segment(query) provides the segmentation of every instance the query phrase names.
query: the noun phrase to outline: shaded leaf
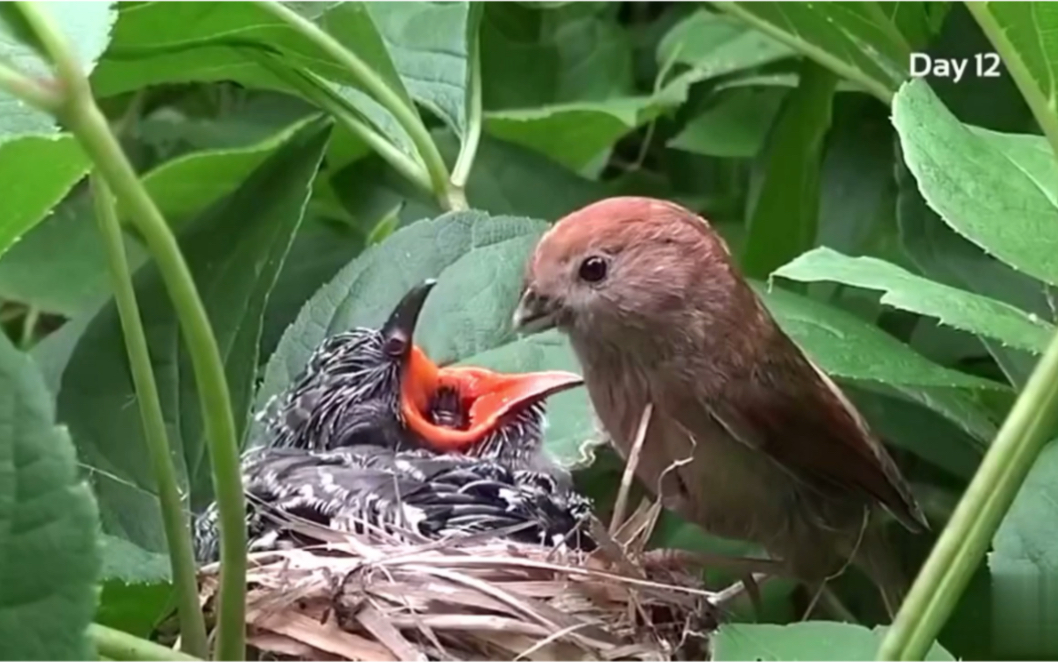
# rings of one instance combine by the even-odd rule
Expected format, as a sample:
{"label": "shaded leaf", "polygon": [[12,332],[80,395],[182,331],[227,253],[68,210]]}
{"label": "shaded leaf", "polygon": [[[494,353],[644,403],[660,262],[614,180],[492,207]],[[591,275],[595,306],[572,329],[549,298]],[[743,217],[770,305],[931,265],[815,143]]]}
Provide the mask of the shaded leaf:
{"label": "shaded leaf", "polygon": [[1005,135],[962,125],[939,100],[924,80],[918,79],[904,85],[894,99],[893,122],[899,134],[905,160],[924,198],[952,228],[971,241],[1019,270],[1053,285],[1058,285],[1058,262],[1054,258],[1054,248],[1058,243],[1058,210],[1055,206],[1058,184],[1054,177],[1058,170],[1052,158],[1043,160],[1040,153],[1050,151],[1042,137]]}
{"label": "shaded leaf", "polygon": [[993,549],[988,555],[988,564],[991,575],[997,627],[1001,628],[996,647],[1011,659],[1047,658],[1058,652],[1053,635],[1053,611],[1056,597],[1052,581],[1058,571],[1058,548],[1054,545],[1058,537],[1058,445],[1052,440],[1038,456],[993,539]]}
{"label": "shaded leaf", "polygon": [[797,54],[792,48],[735,17],[700,9],[688,16],[671,28],[658,45],[657,62],[663,66],[671,62],[689,65],[693,70],[689,75],[696,81],[705,80],[764,65]]}
{"label": "shaded leaf", "polygon": [[746,3],[714,2],[716,6],[744,20],[765,33],[841,76],[856,81],[880,98],[888,101],[899,85],[908,75],[910,49],[900,33],[874,2],[799,3],[767,2]]}
{"label": "shaded leaf", "polygon": [[7,249],[46,215],[88,171],[89,161],[75,139],[69,134],[46,136],[26,136],[4,142],[0,132],[0,180],[3,184],[3,193],[0,197],[0,258]]}
{"label": "shaded leaf", "polygon": [[766,169],[763,182],[749,214],[747,239],[742,252],[741,266],[746,273],[755,277],[762,277],[812,246],[816,237],[820,190],[820,169],[823,156],[824,140],[830,127],[832,102],[837,79],[833,74],[806,60],[802,65],[800,83],[784,100],[777,119],[768,137],[767,148],[760,158]]}
{"label": "shaded leaf", "polygon": [[780,325],[826,372],[839,378],[881,382],[892,386],[1003,389],[1000,384],[948,369],[930,362],[878,328],[862,321],[848,313],[804,297],[776,288],[769,290],[762,285],[756,285],[757,290]]}
{"label": "shaded leaf", "polygon": [[765,88],[761,90],[755,89],[736,90],[725,96],[717,104],[689,121],[682,131],[665,144],[669,147],[707,156],[749,158],[758,154],[775,119],[786,90],[782,88]]}
{"label": "shaded leaf", "polygon": [[84,633],[95,612],[96,578],[99,568],[97,544],[98,511],[89,487],[77,476],[73,446],[65,429],[55,425],[53,401],[32,361],[13,347],[4,334],[0,334],[0,441],[0,586],[0,657],[7,659],[88,659],[92,653]]}
{"label": "shaded leaf", "polygon": [[[872,630],[859,625],[825,621],[808,621],[789,625],[753,624],[729,624],[721,626],[714,636],[714,660],[865,660],[874,660],[883,636],[888,628],[880,626]],[[954,660],[950,653],[935,642],[925,657],[926,660]]]}
{"label": "shaded leaf", "polygon": [[870,257],[849,257],[825,247],[818,247],[776,270],[772,275],[804,282],[832,281],[863,288],[882,291],[881,303],[938,319],[941,323],[975,334],[994,338],[1009,346],[1040,353],[1045,349],[1056,330],[1054,326],[1003,302],[945,285],[913,274],[896,265]]}
{"label": "shaded leaf", "polygon": [[[258,348],[265,305],[301,218],[327,139],[329,124],[315,122],[304,127],[262,164],[239,189],[206,212],[180,237],[181,248],[198,286],[224,361],[237,432],[244,430],[256,373]],[[165,549],[157,501],[151,493],[154,483],[130,376],[116,308],[111,301],[98,314],[80,340],[65,371],[59,396],[59,414],[75,435],[82,460],[89,468],[100,503],[104,531],[150,551]],[[182,487],[190,492],[192,509],[209,499],[211,491],[202,417],[190,362],[174,312],[156,266],[150,262],[135,275],[135,288],[154,365],[169,438]]]}
{"label": "shaded leaf", "polygon": [[[565,340],[554,332],[517,339],[509,325],[517,301],[524,261],[547,225],[541,221],[503,216],[491,217],[481,212],[458,212],[414,223],[401,229],[348,264],[305,305],[294,324],[285,332],[268,366],[257,399],[258,406],[290,384],[304,366],[314,348],[329,335],[356,327],[381,325],[401,297],[412,287],[428,277],[439,280],[422,311],[415,339],[436,362],[465,362],[506,371],[557,369],[577,370],[576,362]],[[584,446],[595,440],[591,412],[584,389],[578,388],[548,399],[547,449],[563,464],[580,464],[590,459]]]}

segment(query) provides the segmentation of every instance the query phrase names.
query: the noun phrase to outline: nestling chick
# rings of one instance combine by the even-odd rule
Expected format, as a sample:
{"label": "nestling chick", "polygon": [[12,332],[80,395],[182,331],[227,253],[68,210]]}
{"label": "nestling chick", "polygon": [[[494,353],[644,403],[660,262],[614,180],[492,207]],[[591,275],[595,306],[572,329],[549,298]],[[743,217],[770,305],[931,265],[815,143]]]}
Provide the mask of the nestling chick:
{"label": "nestling chick", "polygon": [[[470,533],[490,533],[510,540],[590,549],[594,544],[582,530],[590,513],[590,501],[573,491],[567,476],[542,454],[544,401],[550,394],[582,384],[581,376],[561,371],[509,374],[474,367],[437,367],[411,339],[432,280],[408,291],[381,329],[361,328],[329,337],[318,347],[291,386],[269,401],[258,417],[262,427],[241,462],[251,550],[311,542],[287,526],[294,517],[338,530],[359,531],[371,526],[399,535],[430,539]],[[195,521],[196,554],[202,563],[215,559],[219,551],[215,503]]]}
{"label": "nestling chick", "polygon": [[898,608],[906,583],[889,551],[877,514],[884,507],[911,531],[925,530],[928,524],[893,460],[837,386],[785,335],[737,269],[724,242],[705,220],[670,201],[628,197],[603,200],[566,216],[541,238],[527,265],[524,289],[513,323],[527,332],[556,327],[568,335],[581,364],[593,407],[620,452],[627,456],[645,405],[654,404],[637,471],[637,477],[660,497],[663,505],[717,535],[759,543],[797,578],[816,586],[843,569],[850,557],[878,583],[890,613]]}

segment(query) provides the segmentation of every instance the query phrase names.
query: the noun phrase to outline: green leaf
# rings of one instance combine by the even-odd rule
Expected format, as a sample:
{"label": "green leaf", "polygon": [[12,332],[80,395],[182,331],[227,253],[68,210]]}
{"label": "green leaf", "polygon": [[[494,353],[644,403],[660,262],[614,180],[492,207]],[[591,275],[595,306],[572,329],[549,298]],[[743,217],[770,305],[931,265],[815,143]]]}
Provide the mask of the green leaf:
{"label": "green leaf", "polygon": [[[107,1],[89,2],[57,1],[48,3],[43,8],[49,15],[53,23],[68,41],[85,74],[90,73],[109,43],[111,29],[118,14],[113,8],[116,3]],[[0,90],[0,142],[8,135],[47,133],[57,130],[54,117],[27,106]],[[51,68],[34,49],[18,41],[15,36],[19,31],[5,25],[5,18],[0,14],[0,61],[13,66],[21,73],[40,80],[47,80],[52,77]]]}
{"label": "green leaf", "polygon": [[839,378],[882,383],[892,386],[1003,389],[1001,384],[948,369],[930,362],[880,329],[836,308],[778,288],[767,290],[766,286],[756,285],[757,290],[780,325],[827,373]]}
{"label": "green leaf", "polygon": [[964,331],[996,339],[1011,347],[1042,353],[1057,329],[1052,325],[1003,302],[945,285],[913,274],[896,265],[870,257],[849,257],[825,247],[819,247],[799,257],[775,271],[772,275],[804,282],[832,281],[856,287],[883,291],[881,302],[887,305],[937,319],[942,323]]}
{"label": "green leaf", "polygon": [[[242,148],[206,150],[192,153],[166,162],[144,175],[143,184],[171,226],[180,227],[182,223],[199,213],[217,200],[229,194],[272,154],[313,120],[309,118],[297,122],[257,143]],[[128,214],[119,205],[119,212],[125,218]]]}
{"label": "green leaf", "polygon": [[0,334],[0,451],[0,586],[0,659],[89,659],[92,653],[84,633],[94,614],[96,597],[95,581],[99,567],[97,544],[98,515],[95,501],[87,485],[77,475],[73,446],[65,429],[56,425],[53,401],[32,361],[13,347],[4,334]]}
{"label": "green leaf", "polygon": [[43,136],[26,136],[0,143],[0,180],[3,184],[4,193],[0,197],[0,258],[25,233],[44,217],[88,171],[89,161],[74,138],[68,134]]}
{"label": "green leaf", "polygon": [[923,50],[940,29],[951,7],[952,2],[932,1],[925,2],[880,2],[876,3],[889,21],[896,26],[910,47],[914,50]]}
{"label": "green leaf", "polygon": [[716,6],[742,19],[763,32],[839,75],[857,82],[881,99],[888,102],[899,85],[908,75],[910,48],[898,30],[874,2],[802,3],[766,2],[745,3],[731,2],[714,2]]}
{"label": "green leaf", "polygon": [[[110,293],[111,285],[107,269],[106,256],[94,218],[94,210],[90,195],[85,191],[70,196],[56,207],[53,213],[28,232],[0,258],[0,298],[22,302],[43,311],[72,317],[98,306]],[[125,246],[131,268],[136,269],[146,260],[147,252],[134,240],[126,237]]]}
{"label": "green leaf", "polygon": [[831,124],[831,108],[837,79],[833,74],[806,60],[802,66],[799,86],[787,95],[769,137],[762,163],[767,165],[764,179],[749,218],[749,233],[743,250],[741,265],[746,273],[755,277],[763,277],[779,266],[811,247],[815,241],[819,208],[820,174],[825,138]]}
{"label": "green leaf", "polygon": [[709,79],[761,66],[797,54],[792,48],[735,17],[699,9],[672,27],[658,45],[656,60],[661,67],[671,62],[687,65],[693,68],[691,75],[695,82]]}
{"label": "green leaf", "polygon": [[543,153],[555,161],[577,171],[584,169],[601,153],[610,148],[622,137],[659,116],[671,104],[662,95],[637,97],[619,98],[598,102],[579,102],[531,109],[495,111],[485,114],[485,128],[492,135]]}
{"label": "green leaf", "polygon": [[381,3],[372,2],[365,5],[387,48],[402,82],[413,99],[428,108],[441,119],[462,139],[466,132],[468,121],[467,95],[470,76],[470,56],[472,40],[476,38],[477,21],[472,19],[470,2],[451,2],[443,3],[421,2]]}
{"label": "green leaf", "polygon": [[666,146],[706,156],[742,158],[751,158],[758,154],[773,123],[786,91],[782,88],[770,88],[758,89],[735,89],[715,105],[688,122],[681,132],[667,142]]}
{"label": "green leaf", "polygon": [[[509,327],[520,286],[524,261],[547,225],[541,221],[473,212],[459,212],[416,222],[397,231],[382,243],[368,249],[339,272],[337,276],[312,297],[284,335],[266,369],[257,401],[259,407],[287,386],[303,368],[315,346],[334,333],[360,326],[380,326],[406,291],[428,277],[439,280],[421,314],[415,339],[436,363],[463,362],[505,371],[557,369],[577,370],[576,360],[564,339],[553,332],[517,339]],[[579,465],[591,460],[588,448],[595,436],[587,396],[581,387],[548,399],[547,450],[565,465]]]}
{"label": "green leaf", "polygon": [[[1000,76],[1009,72],[1052,145],[1058,148],[1058,81],[1053,65],[1058,59],[1058,45],[1046,36],[1058,29],[1058,14],[1051,7],[1020,3],[977,2],[966,5],[999,53],[978,55],[981,67],[988,69],[995,65],[995,75]],[[977,75],[983,77],[983,71]]]}
{"label": "green leaf", "polygon": [[[870,629],[859,625],[826,621],[808,621],[789,625],[755,624],[727,624],[720,627],[713,638],[713,660],[759,660],[763,661],[780,660],[874,660],[879,645],[888,627],[881,626]],[[954,659],[940,644],[934,643],[925,659],[941,661]]]}
{"label": "green leaf", "polygon": [[1007,135],[969,127],[960,123],[935,95],[924,80],[917,79],[903,86],[894,99],[893,122],[899,135],[905,162],[915,177],[923,197],[955,231],[1017,269],[1053,285],[1058,285],[1058,260],[1054,260],[1054,248],[1058,243],[1058,182],[1055,178],[1058,168],[1051,157],[1044,159],[1041,154],[1050,152],[1043,137]]}
{"label": "green leaf", "polygon": [[1053,611],[1056,606],[1053,579],[1058,569],[1058,548],[1054,545],[1058,537],[1058,444],[1053,439],[1040,453],[993,539],[993,549],[987,557],[992,580],[994,625],[999,628],[997,647],[1009,659],[1052,658],[1056,652],[1053,634]]}
{"label": "green leaf", "polygon": [[[328,124],[318,121],[304,127],[270,157],[234,193],[205,212],[180,237],[181,249],[195,278],[221,352],[232,397],[237,433],[242,433],[248,415],[257,366],[262,320],[268,297],[301,219],[329,132]],[[165,549],[157,502],[151,493],[154,484],[137,409],[129,404],[136,398],[128,371],[117,310],[111,301],[94,319],[76,347],[63,376],[58,409],[77,440],[82,462],[91,470],[105,531],[149,551]],[[135,288],[155,367],[157,381],[177,469],[194,509],[209,500],[211,491],[202,420],[189,356],[182,344],[178,323],[156,266],[150,262],[135,275]]]}

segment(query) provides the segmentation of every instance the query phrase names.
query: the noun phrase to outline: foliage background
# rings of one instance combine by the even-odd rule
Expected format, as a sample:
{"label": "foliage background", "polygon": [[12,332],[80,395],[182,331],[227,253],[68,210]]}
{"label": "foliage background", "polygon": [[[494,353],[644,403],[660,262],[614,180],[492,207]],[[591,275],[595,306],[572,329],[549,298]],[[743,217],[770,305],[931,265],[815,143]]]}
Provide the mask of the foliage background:
{"label": "foliage background", "polygon": [[[576,368],[559,335],[517,339],[508,328],[524,257],[548,223],[588,202],[613,195],[648,195],[676,200],[706,216],[723,234],[784,328],[842,384],[895,453],[939,532],[1055,329],[1058,276],[1058,168],[1044,134],[1056,134],[1035,109],[1054,115],[1056,46],[1038,37],[1058,27],[1058,14],[1023,3],[971,7],[948,2],[790,3],[287,3],[363,59],[390,93],[424,118],[426,143],[332,57],[255,3],[50,3],[53,14],[90,68],[92,88],[150,192],[179,238],[218,337],[241,435],[248,430],[250,409],[284,384],[325,334],[356,324],[377,324],[408,286],[430,275],[440,281],[425,310],[420,341],[438,360],[472,362],[503,369]],[[171,599],[163,535],[133,389],[85,175],[91,165],[76,141],[51,119],[0,93],[0,320],[12,343],[32,357],[41,375],[30,374],[11,347],[0,348],[37,419],[34,435],[51,431],[45,386],[99,502],[102,540],[98,622],[146,636],[162,623]],[[970,659],[1023,658],[1053,649],[1040,587],[1058,561],[1058,458],[1050,447],[1040,458],[939,641],[953,656]],[[211,499],[201,411],[172,309],[135,231],[124,234],[178,470],[192,510]],[[873,655],[877,632],[751,625],[753,612],[740,608],[717,641],[720,658]],[[548,445],[605,509],[619,464],[597,441],[585,395],[580,391],[553,398]],[[970,58],[1007,46],[999,76],[907,81],[910,52]],[[808,597],[786,583],[767,586],[761,621],[782,625],[797,617]],[[839,579],[836,590],[862,624],[884,621],[873,591],[857,576]],[[742,544],[713,539],[673,518],[663,522],[656,544],[738,551]],[[45,65],[0,22],[0,59],[42,76]],[[0,535],[0,559],[18,559],[41,574],[60,559],[31,558],[27,540]],[[905,538],[900,549],[913,573],[932,541]],[[12,631],[31,616],[0,609],[0,632]],[[436,190],[434,154],[457,181]],[[25,407],[17,403],[0,411],[18,423]],[[25,467],[8,448],[4,468]],[[1008,68],[1016,68],[1031,85],[1016,86]],[[93,575],[87,561],[79,581],[88,586]],[[51,595],[56,586],[26,588]]]}

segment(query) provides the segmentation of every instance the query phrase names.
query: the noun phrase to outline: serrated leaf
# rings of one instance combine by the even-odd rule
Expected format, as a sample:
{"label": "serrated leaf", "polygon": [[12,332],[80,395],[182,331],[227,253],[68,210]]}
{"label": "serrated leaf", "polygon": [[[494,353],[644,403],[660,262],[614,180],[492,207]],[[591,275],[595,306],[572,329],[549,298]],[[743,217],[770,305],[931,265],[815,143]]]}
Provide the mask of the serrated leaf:
{"label": "serrated leaf", "polygon": [[939,100],[924,80],[917,79],[903,86],[893,101],[893,123],[899,135],[905,161],[926,201],[955,231],[1015,268],[1052,285],[1058,285],[1058,260],[1053,259],[1058,243],[1058,180],[1054,179],[1058,169],[1052,158],[1041,159],[1042,150],[1051,153],[1043,137],[1005,135],[963,125]]}
{"label": "serrated leaf", "polygon": [[0,197],[0,258],[25,233],[44,217],[88,171],[89,161],[72,135],[26,136],[4,141],[0,132],[0,180],[3,184],[3,193]]}
{"label": "serrated leaf", "polygon": [[689,15],[670,29],[659,43],[656,59],[660,67],[675,62],[693,67],[692,75],[695,81],[706,80],[759,66],[795,55],[795,51],[785,44],[756,29],[735,17],[700,9]]}
{"label": "serrated leaf", "polygon": [[[203,213],[180,237],[181,250],[196,281],[224,361],[237,432],[244,430],[256,373],[261,325],[267,300],[302,216],[327,140],[330,125],[319,121],[306,125],[268,159],[235,192]],[[111,301],[95,318],[80,340],[65,371],[59,396],[59,412],[76,437],[82,461],[90,470],[100,502],[104,531],[150,551],[165,550],[157,501],[151,493],[154,482],[129,372],[117,312]],[[150,262],[135,274],[135,286],[154,366],[172,452],[183,488],[189,492],[192,509],[209,500],[211,492],[202,418],[192,368],[172,307],[156,266]]]}
{"label": "serrated leaf", "polygon": [[85,633],[95,611],[96,579],[99,567],[97,544],[98,513],[94,498],[76,470],[74,449],[65,428],[56,426],[53,401],[31,359],[14,348],[4,334],[0,333],[0,586],[0,659],[88,659],[92,655]]}
{"label": "serrated leaf", "polygon": [[881,303],[937,319],[942,323],[971,333],[996,339],[1009,346],[1042,354],[1057,328],[1004,302],[945,285],[913,274],[898,266],[872,257],[849,257],[825,247],[820,247],[802,255],[776,270],[772,275],[803,282],[830,281],[883,292]]}
{"label": "serrated leaf", "polygon": [[1058,106],[1058,77],[1053,66],[1058,56],[1058,46],[1051,36],[1058,27],[1058,12],[1048,5],[1037,6],[1024,3],[979,2],[966,5],[998,52],[980,55],[974,65],[982,68],[977,77],[984,77],[985,71],[995,76],[1012,76],[1043,131],[1052,143],[1058,144],[1058,120],[1055,116],[1055,110]]}
{"label": "serrated leaf", "polygon": [[626,134],[656,118],[668,107],[675,105],[661,95],[621,98],[597,102],[581,102],[530,109],[494,111],[486,114],[485,129],[492,135],[542,153],[575,171],[585,168],[601,153],[612,146]]}
{"label": "serrated leaf", "polygon": [[878,382],[893,386],[1002,389],[1003,385],[942,367],[929,361],[880,329],[864,322],[849,313],[805,297],[777,288],[769,289],[760,283],[755,286],[779,324],[827,373],[840,378]]}
{"label": "serrated leaf", "polygon": [[899,85],[908,75],[910,50],[902,35],[874,2],[803,3],[761,2],[750,3],[716,2],[717,7],[746,21],[751,25],[839,75],[858,82],[878,97],[888,101]]}
{"label": "serrated leaf", "polygon": [[734,158],[750,158],[758,154],[775,119],[786,90],[780,87],[761,89],[738,89],[724,96],[717,104],[689,121],[680,132],[666,143],[668,147],[706,156]]}
{"label": "serrated leaf", "polygon": [[[117,17],[113,2],[102,1],[88,2],[55,1],[42,6],[60,32],[68,41],[85,74],[89,74],[94,69],[96,62],[106,49],[109,42],[111,29]],[[49,133],[57,129],[54,118],[42,112],[27,106],[0,90],[0,143],[6,135],[17,135],[37,133]],[[52,77],[51,68],[33,48],[17,40],[18,30],[6,29],[4,17],[0,15],[0,61],[33,78],[47,80]]]}
{"label": "serrated leaf", "polygon": [[[439,280],[421,314],[415,339],[436,362],[464,362],[507,371],[557,369],[578,370],[575,360],[565,341],[552,332],[517,340],[509,325],[517,299],[524,261],[547,225],[541,221],[473,212],[459,212],[413,223],[395,232],[383,242],[368,249],[339,272],[337,276],[312,297],[284,335],[266,369],[257,404],[262,407],[269,397],[285,388],[303,368],[314,348],[330,334],[360,326],[376,327],[384,321],[400,298],[414,285],[429,277]],[[566,466],[585,462],[585,444],[594,441],[591,412],[584,389],[579,388],[548,399],[547,449]]]}
{"label": "serrated leaf", "polygon": [[[722,625],[713,637],[713,660],[757,660],[761,661],[784,660],[865,660],[874,660],[887,627],[881,626],[871,629],[855,624],[824,621],[808,621],[789,625],[735,623]],[[934,643],[925,657],[926,660],[947,661],[956,659],[938,643]]]}

